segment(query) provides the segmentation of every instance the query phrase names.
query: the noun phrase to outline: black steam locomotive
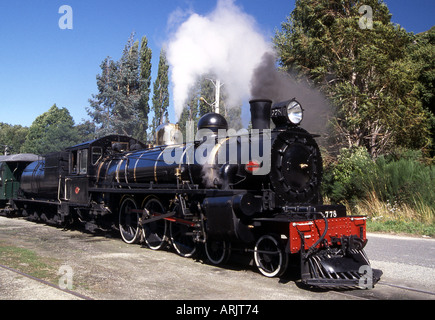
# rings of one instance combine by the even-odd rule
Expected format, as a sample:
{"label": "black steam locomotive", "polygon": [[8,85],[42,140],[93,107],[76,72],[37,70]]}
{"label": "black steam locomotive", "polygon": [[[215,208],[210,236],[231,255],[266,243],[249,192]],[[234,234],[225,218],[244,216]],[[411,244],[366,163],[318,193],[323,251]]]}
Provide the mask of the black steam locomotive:
{"label": "black steam locomotive", "polygon": [[318,287],[369,287],[380,279],[381,271],[372,270],[363,249],[366,243],[365,216],[347,216],[345,206],[323,205],[319,190],[322,178],[322,159],[315,137],[299,127],[303,117],[303,109],[295,99],[273,105],[271,100],[251,100],[252,131],[239,134],[229,130],[225,118],[212,112],[200,118],[195,139],[182,144],[183,137],[175,126],[165,125],[157,131],[158,144],[150,147],[127,136],[113,135],[86,142],[46,156],[28,165],[19,176],[20,186],[16,196],[8,201],[8,211],[14,210],[30,218],[60,225],[78,221],[83,223],[88,230],[117,228],[126,243],[143,242],[153,251],[171,245],[180,256],[192,257],[203,244],[208,259],[213,265],[226,262],[231,252],[238,251],[253,254],[253,260],[261,273],[268,277],[281,276],[286,270],[290,256],[299,258],[302,283]]}

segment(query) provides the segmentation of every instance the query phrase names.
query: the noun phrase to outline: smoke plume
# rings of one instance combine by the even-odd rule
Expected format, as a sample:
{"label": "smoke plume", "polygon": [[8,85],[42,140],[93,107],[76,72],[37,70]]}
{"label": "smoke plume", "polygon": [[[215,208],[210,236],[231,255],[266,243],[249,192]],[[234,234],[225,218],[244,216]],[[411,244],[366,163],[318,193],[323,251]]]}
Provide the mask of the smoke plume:
{"label": "smoke plume", "polygon": [[[295,98],[300,102],[305,111],[302,126],[312,133],[325,133],[330,112],[329,104],[323,95],[317,90],[308,85],[308,81],[296,81],[291,75],[279,71],[276,66],[276,55],[272,45],[259,30],[254,18],[235,5],[233,0],[218,0],[216,8],[210,14],[202,16],[195,13],[189,13],[187,20],[180,24],[169,41],[167,49],[168,61],[171,67],[171,78],[173,86],[173,101],[177,120],[181,114],[190,89],[201,75],[214,74],[224,83],[225,89],[229,96],[228,105],[238,105],[252,98],[262,98],[271,99],[274,103]],[[171,18],[185,16],[180,12],[175,12]]]}
{"label": "smoke plume", "polygon": [[180,116],[190,88],[194,85],[196,80],[202,75],[209,74],[214,74],[225,84],[225,89],[229,96],[229,104],[236,104],[250,98],[250,83],[255,69],[259,64],[264,54],[271,51],[271,45],[259,31],[254,18],[244,12],[234,4],[234,0],[218,0],[217,6],[214,11],[207,15],[203,16],[194,13],[183,23],[178,28],[169,42],[167,52],[168,61],[171,67],[171,78],[173,85],[173,100],[177,119]]}
{"label": "smoke plume", "polygon": [[317,89],[309,85],[308,80],[303,80],[297,81],[294,77],[287,73],[280,71],[276,66],[276,56],[271,52],[266,52],[263,56],[260,63],[254,71],[251,81],[251,96],[255,99],[271,99],[274,103],[289,100],[295,98],[302,106],[304,110],[304,119],[302,123],[302,127],[312,133],[323,134],[327,133],[328,122],[332,113],[329,103],[323,94]]}

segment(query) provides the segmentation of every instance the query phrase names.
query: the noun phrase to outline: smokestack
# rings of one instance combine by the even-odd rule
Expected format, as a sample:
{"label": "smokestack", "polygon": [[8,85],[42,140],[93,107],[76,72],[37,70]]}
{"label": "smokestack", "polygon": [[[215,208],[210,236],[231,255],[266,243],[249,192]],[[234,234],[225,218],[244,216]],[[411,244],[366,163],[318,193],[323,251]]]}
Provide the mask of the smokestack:
{"label": "smokestack", "polygon": [[251,119],[252,125],[252,129],[258,129],[262,130],[266,129],[270,129],[270,123],[271,113],[272,101],[267,99],[256,99],[250,101]]}

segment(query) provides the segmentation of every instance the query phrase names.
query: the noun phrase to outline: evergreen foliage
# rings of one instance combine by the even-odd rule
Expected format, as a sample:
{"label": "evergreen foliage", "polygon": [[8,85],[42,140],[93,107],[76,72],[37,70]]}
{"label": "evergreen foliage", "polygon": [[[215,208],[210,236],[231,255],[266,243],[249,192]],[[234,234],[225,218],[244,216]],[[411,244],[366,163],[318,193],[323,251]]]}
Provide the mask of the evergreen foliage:
{"label": "evergreen foliage", "polygon": [[[297,71],[300,76],[306,76],[324,92],[336,108],[335,124],[337,141],[346,147],[365,146],[373,158],[389,151],[396,145],[412,148],[426,148],[430,145],[429,118],[420,101],[416,87],[420,73],[410,64],[408,51],[414,37],[402,28],[390,21],[391,15],[385,3],[381,0],[353,0],[347,1],[297,0],[295,9],[282,25],[282,31],[277,32],[274,41],[279,52],[282,67],[288,70]],[[362,29],[359,24],[361,16],[359,10],[364,4],[373,8],[373,29]]]}
{"label": "evergreen foliage", "polygon": [[418,96],[430,120],[429,128],[431,135],[431,142],[432,144],[430,149],[432,158],[435,156],[435,25],[430,30],[413,36],[413,40],[408,50],[409,58],[409,63],[412,64],[412,68],[416,70],[418,77],[416,85],[416,90],[418,90]]}
{"label": "evergreen foliage", "polygon": [[88,113],[96,124],[99,125],[97,132],[100,137],[109,134],[122,134],[136,137],[142,139],[146,139],[146,131],[148,127],[148,119],[149,105],[148,107],[151,66],[151,50],[147,48],[147,41],[146,37],[142,37],[142,44],[139,51],[139,42],[134,40],[134,34],[133,32],[124,48],[123,53],[119,61],[113,61],[109,56],[100,64],[101,74],[97,75],[97,85],[99,93],[93,96],[89,99],[90,107],[86,108]]}
{"label": "evergreen foliage", "polygon": [[151,82],[151,66],[152,50],[148,46],[148,41],[145,35],[141,38],[140,61],[140,76],[139,80],[140,90],[140,94],[138,106],[138,124],[136,128],[135,135],[137,139],[144,142],[148,139],[147,135],[148,123],[148,116],[150,108],[149,103],[150,92]]}
{"label": "evergreen foliage", "polygon": [[167,60],[165,51],[162,49],[160,53],[159,63],[158,70],[157,78],[154,83],[153,97],[152,102],[153,104],[154,116],[151,128],[152,128],[152,132],[155,132],[157,127],[162,124],[169,122],[168,110],[169,104],[169,76],[168,74],[169,70],[169,66]]}
{"label": "evergreen foliage", "polygon": [[37,117],[30,127],[25,141],[20,150],[22,153],[46,154],[52,152],[63,150],[67,147],[77,144],[82,140],[74,126],[74,121],[68,110],[65,108],[60,109],[54,104],[48,111]]}
{"label": "evergreen foliage", "polygon": [[[183,109],[183,111],[178,122],[179,129],[183,134],[184,138],[186,137],[185,132],[186,121],[193,121],[195,130],[198,120],[204,115],[211,112],[215,112],[214,105],[216,97],[215,92],[216,88],[214,83],[216,76],[212,74],[205,74],[197,80],[196,84],[190,89],[190,93]],[[228,95],[226,91],[225,84],[221,84],[219,106],[219,113],[224,116],[228,123],[228,127],[237,131],[243,127],[241,117],[241,106],[234,106],[229,104],[227,99]]]}
{"label": "evergreen foliage", "polygon": [[199,118],[199,112],[200,94],[199,90],[200,88],[199,84],[190,89],[189,95],[179,119],[177,123],[180,131],[183,135],[184,141],[187,141],[186,130],[186,123],[189,121],[193,122],[194,129],[196,129]]}

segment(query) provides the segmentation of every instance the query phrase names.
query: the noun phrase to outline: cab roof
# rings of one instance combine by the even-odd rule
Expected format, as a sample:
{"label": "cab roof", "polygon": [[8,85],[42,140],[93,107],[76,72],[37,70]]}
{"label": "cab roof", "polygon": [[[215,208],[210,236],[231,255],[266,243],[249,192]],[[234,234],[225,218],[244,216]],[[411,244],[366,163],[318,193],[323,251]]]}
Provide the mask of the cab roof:
{"label": "cab roof", "polygon": [[93,146],[110,147],[112,147],[113,143],[121,142],[125,143],[129,143],[131,148],[132,144],[139,145],[141,148],[145,148],[145,144],[144,144],[140,141],[134,138],[128,136],[122,135],[109,135],[96,139],[95,139],[78,144],[74,146],[69,147],[64,150],[69,151],[70,151],[89,148]]}
{"label": "cab roof", "polygon": [[41,159],[41,157],[37,155],[28,153],[25,153],[21,154],[17,154],[2,156],[0,156],[0,162],[32,162]]}

